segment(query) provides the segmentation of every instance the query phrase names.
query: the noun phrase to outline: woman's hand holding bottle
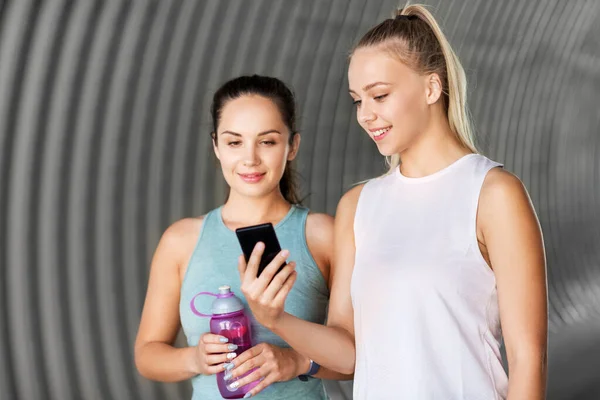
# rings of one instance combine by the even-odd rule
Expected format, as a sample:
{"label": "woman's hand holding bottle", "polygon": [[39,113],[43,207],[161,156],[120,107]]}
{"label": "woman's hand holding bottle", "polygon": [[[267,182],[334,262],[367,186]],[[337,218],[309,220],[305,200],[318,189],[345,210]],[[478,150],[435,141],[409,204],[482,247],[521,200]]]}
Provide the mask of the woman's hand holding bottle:
{"label": "woman's hand holding bottle", "polygon": [[260,380],[260,383],[247,394],[246,398],[253,396],[260,392],[273,383],[288,381],[307,371],[311,362],[305,357],[301,355],[291,348],[284,348],[267,343],[260,343],[243,353],[231,362],[235,367],[225,375],[225,380],[230,381],[254,369],[250,374],[232,383],[232,387],[241,387],[249,383]]}
{"label": "woman's hand holding bottle", "polygon": [[235,351],[239,346],[228,342],[226,337],[210,333],[205,333],[200,338],[194,353],[194,359],[196,372],[203,375],[212,375],[233,368],[233,365],[229,362],[236,357]]}

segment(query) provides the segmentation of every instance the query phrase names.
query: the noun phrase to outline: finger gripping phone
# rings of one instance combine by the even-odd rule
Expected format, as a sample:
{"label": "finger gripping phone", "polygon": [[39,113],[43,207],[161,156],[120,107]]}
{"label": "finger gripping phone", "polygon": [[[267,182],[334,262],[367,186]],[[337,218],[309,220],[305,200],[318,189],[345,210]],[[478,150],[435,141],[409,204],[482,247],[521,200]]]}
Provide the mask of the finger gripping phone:
{"label": "finger gripping phone", "polygon": [[[259,242],[263,242],[265,246],[263,254],[258,267],[257,276],[259,276],[265,268],[277,255],[281,250],[279,242],[272,224],[270,223],[266,223],[257,225],[239,228],[235,231],[246,261],[248,263],[255,246]],[[287,264],[284,262],[280,269],[280,270]]]}

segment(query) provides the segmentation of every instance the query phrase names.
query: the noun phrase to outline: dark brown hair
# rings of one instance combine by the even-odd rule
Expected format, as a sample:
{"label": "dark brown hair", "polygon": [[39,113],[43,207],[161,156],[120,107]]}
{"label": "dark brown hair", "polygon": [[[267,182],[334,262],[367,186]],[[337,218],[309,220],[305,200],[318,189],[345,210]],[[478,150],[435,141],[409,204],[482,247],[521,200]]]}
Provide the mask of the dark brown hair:
{"label": "dark brown hair", "polygon": [[[296,129],[296,103],[294,94],[282,81],[276,78],[256,75],[250,76],[242,76],[228,81],[221,86],[214,94],[211,108],[211,114],[213,126],[212,138],[217,145],[216,134],[224,106],[230,101],[248,95],[257,95],[270,100],[276,105],[280,113],[282,120],[289,130],[289,144],[292,145],[294,136],[298,133]],[[286,164],[282,178],[279,183],[280,190],[284,198],[291,204],[300,204],[301,202],[298,192],[298,187],[296,179],[296,173],[289,160]]]}

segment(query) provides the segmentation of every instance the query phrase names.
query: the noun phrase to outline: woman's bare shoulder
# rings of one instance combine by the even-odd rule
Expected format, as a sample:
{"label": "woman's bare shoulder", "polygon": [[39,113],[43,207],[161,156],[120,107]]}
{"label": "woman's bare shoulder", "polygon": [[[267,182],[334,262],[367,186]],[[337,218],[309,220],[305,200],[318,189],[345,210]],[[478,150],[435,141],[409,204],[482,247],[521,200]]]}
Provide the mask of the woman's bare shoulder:
{"label": "woman's bare shoulder", "polygon": [[190,217],[177,220],[168,227],[163,234],[159,244],[157,252],[164,252],[175,261],[174,265],[176,265],[180,276],[183,277],[186,269],[199,237],[204,220],[204,216],[198,217]]}
{"label": "woman's bare shoulder", "polygon": [[336,217],[341,214],[350,214],[353,218],[357,206],[360,195],[366,183],[362,183],[355,186],[350,189],[343,195],[338,204],[336,215]]}

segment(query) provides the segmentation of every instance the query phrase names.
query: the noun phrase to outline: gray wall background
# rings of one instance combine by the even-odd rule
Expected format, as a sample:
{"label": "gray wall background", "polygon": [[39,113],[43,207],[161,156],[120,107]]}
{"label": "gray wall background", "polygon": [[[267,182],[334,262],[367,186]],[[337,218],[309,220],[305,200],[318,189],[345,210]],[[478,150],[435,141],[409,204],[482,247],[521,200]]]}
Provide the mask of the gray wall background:
{"label": "gray wall background", "polygon": [[[396,0],[316,1],[257,0],[253,1],[0,0],[0,399],[189,399],[190,384],[157,384],[139,377],[133,365],[133,344],[144,296],[151,254],[165,228],[180,217],[203,214],[224,200],[225,186],[210,151],[208,110],[212,92],[225,80],[246,72],[279,76],[295,88],[301,111],[302,148],[298,162],[309,207],[333,214],[339,197],[352,183],[383,172],[383,160],[356,123],[346,85],[347,52],[358,36],[392,12]],[[470,80],[470,102],[483,151],[521,177],[529,190],[542,223],[547,248],[550,307],[550,399],[600,399],[600,2],[596,0],[556,0],[524,1],[448,0],[428,1],[461,58]],[[349,398],[350,388],[330,384],[331,398]]]}

